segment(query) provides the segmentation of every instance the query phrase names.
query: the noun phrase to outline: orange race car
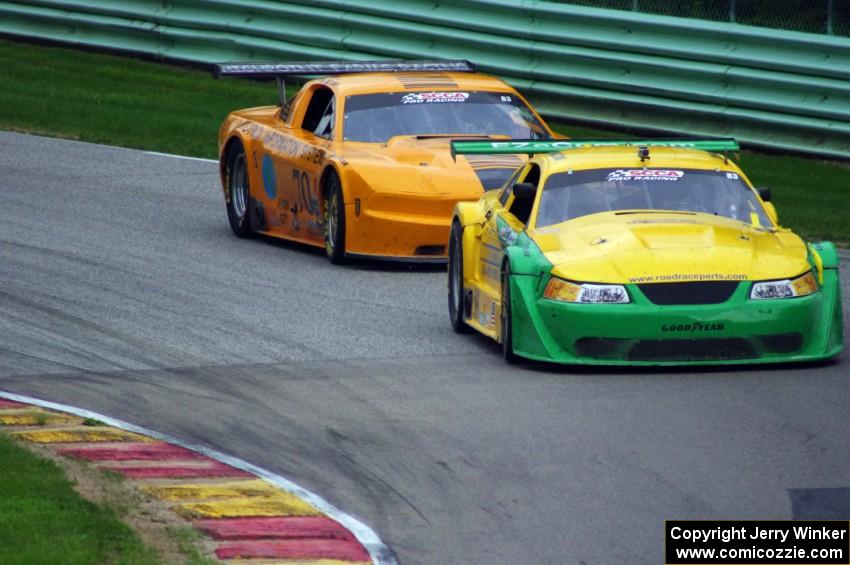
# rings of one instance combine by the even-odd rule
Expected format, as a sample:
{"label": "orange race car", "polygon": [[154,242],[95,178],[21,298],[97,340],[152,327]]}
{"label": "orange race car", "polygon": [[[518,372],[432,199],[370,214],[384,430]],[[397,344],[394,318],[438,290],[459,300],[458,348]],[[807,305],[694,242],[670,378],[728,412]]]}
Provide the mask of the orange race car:
{"label": "orange race car", "polygon": [[[216,65],[215,76],[276,77],[281,105],[233,111],[224,121],[219,132],[220,171],[229,222],[236,236],[245,237],[260,233],[323,247],[334,264],[353,257],[433,262],[445,262],[452,211],[457,201],[477,201],[482,192],[502,185],[523,159],[516,155],[467,156],[454,161],[450,153],[449,139],[552,138],[553,133],[522,96],[500,79],[474,72],[474,68],[468,61],[378,61],[275,64],[236,63]],[[285,102],[284,76],[327,76],[307,82],[292,100]]]}

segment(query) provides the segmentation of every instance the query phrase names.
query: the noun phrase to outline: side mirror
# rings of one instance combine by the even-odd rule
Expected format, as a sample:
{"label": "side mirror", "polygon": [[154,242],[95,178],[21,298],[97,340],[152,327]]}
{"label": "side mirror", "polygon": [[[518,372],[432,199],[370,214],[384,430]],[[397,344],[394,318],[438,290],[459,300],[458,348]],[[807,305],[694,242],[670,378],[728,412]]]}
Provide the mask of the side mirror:
{"label": "side mirror", "polygon": [[516,183],[513,187],[513,192],[516,198],[526,199],[527,198],[532,198],[535,196],[537,188],[534,184],[530,183]]}
{"label": "side mirror", "polygon": [[772,198],[771,189],[767,187],[757,187],[756,190],[761,198],[765,203],[770,202]]}
{"label": "side mirror", "polygon": [[778,214],[772,202],[768,201],[764,203],[764,207],[768,216],[773,222],[775,226],[779,226]]}

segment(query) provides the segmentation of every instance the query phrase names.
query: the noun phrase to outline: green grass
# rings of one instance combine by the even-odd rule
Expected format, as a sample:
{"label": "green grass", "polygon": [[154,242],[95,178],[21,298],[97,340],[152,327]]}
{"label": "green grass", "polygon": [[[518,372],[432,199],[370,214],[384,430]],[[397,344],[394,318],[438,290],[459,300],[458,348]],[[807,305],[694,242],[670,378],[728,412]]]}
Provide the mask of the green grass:
{"label": "green grass", "polygon": [[260,84],[236,79],[214,80],[210,72],[164,65],[140,60],[65,49],[0,41],[0,64],[4,70],[3,85],[0,91],[0,128],[37,133],[95,142],[187,155],[216,158],[218,129],[224,117],[234,108],[272,104],[276,103],[276,90],[272,83]]}
{"label": "green grass", "polygon": [[[134,59],[73,50],[0,41],[0,62],[4,71],[3,87],[0,92],[0,128],[208,158],[216,158],[217,132],[223,118],[232,109],[277,103],[274,84],[232,79],[214,80],[209,72]],[[850,241],[850,181],[850,163],[829,162],[813,158],[743,151],[739,162],[755,185],[771,187],[782,224],[810,239],[830,239],[845,245]],[[558,123],[556,129],[573,137],[620,137],[624,132],[595,130],[571,124]]]}
{"label": "green grass", "polygon": [[38,457],[0,433],[0,512],[0,546],[4,565],[36,565],[41,564],[86,565],[93,564],[142,565],[159,563],[158,557],[140,541],[133,531],[119,520],[114,510],[99,506],[80,497],[59,467],[51,461]]}
{"label": "green grass", "polygon": [[189,526],[183,527],[173,527],[168,529],[168,535],[178,546],[181,552],[187,556],[187,565],[214,565],[219,562],[210,558],[203,556],[199,549],[199,545],[204,538],[200,531]]}

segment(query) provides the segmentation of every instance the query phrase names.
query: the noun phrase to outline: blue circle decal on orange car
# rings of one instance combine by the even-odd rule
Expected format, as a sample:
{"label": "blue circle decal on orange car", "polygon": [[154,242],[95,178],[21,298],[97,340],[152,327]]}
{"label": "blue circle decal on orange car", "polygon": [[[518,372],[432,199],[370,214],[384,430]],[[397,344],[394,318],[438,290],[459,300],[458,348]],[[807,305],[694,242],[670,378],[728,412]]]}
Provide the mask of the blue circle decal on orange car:
{"label": "blue circle decal on orange car", "polygon": [[276,195],[276,177],[273,160],[267,155],[263,156],[262,171],[263,184],[266,195],[270,199],[275,199]]}

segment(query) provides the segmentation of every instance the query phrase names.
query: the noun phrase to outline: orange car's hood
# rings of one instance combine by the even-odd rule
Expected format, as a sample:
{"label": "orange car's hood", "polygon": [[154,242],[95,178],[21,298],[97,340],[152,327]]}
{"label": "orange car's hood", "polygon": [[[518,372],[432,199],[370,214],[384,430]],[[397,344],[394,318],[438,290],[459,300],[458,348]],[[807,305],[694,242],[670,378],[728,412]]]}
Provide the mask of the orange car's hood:
{"label": "orange car's hood", "polygon": [[521,164],[522,160],[515,156],[488,156],[487,160],[468,159],[462,155],[453,160],[450,153],[450,137],[432,137],[398,136],[383,144],[349,143],[342,154],[344,158],[353,169],[367,184],[376,189],[399,192],[427,193],[456,196],[465,199],[477,199],[482,192],[482,183],[478,178],[485,170],[507,179],[513,170]]}
{"label": "orange car's hood", "polygon": [[707,214],[691,213],[601,213],[531,231],[531,235],[554,267],[553,273],[563,278],[585,282],[631,283],[638,282],[670,282],[694,280],[759,280],[783,278],[800,274],[809,268],[805,244],[792,232],[761,229],[732,219]]}

